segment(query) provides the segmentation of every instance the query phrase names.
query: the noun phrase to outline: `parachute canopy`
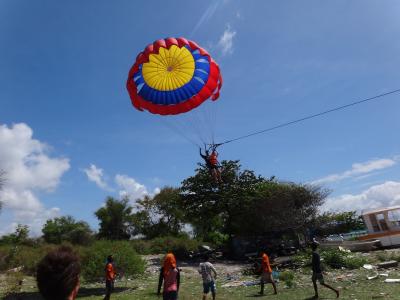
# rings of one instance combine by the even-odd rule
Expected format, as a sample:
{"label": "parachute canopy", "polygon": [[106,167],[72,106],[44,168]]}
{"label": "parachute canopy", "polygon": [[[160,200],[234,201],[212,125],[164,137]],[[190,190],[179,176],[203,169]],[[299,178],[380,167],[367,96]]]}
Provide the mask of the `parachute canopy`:
{"label": "parachute canopy", "polygon": [[198,46],[195,42],[181,38],[168,38],[155,41],[154,43],[149,45],[137,56],[136,61],[130,70],[127,82],[127,87],[133,106],[139,110],[146,110],[154,114],[167,115],[174,115],[187,112],[197,107],[209,98],[216,100],[219,96],[219,92],[222,85],[222,79],[218,65],[211,57],[206,50]]}

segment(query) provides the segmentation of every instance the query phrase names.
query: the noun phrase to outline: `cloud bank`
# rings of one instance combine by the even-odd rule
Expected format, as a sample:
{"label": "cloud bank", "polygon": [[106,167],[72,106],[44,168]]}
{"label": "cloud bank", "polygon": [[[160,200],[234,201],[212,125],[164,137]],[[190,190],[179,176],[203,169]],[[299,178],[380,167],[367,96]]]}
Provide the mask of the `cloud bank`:
{"label": "cloud bank", "polygon": [[391,206],[400,205],[400,182],[396,181],[386,181],[384,183],[372,186],[358,194],[346,194],[335,197],[328,198],[322,209],[324,211],[332,210],[335,211],[356,211],[361,212],[361,210],[378,208]]}
{"label": "cloud bank", "polygon": [[317,185],[336,182],[346,179],[356,177],[362,176],[375,171],[380,170],[394,166],[398,162],[398,158],[397,156],[393,158],[387,158],[371,160],[361,163],[353,163],[352,168],[341,173],[333,174],[327,176],[316,180],[311,182],[311,184],[317,184]]}
{"label": "cloud bank", "polygon": [[50,192],[55,191],[59,184],[62,176],[70,167],[68,158],[58,158],[50,157],[51,148],[48,145],[33,138],[33,131],[26,123],[18,123],[9,127],[6,125],[0,125],[0,169],[4,170],[6,181],[2,191],[0,193],[0,199],[3,203],[4,207],[4,212],[11,212],[13,219],[11,225],[2,224],[0,232],[0,236],[13,230],[18,222],[29,226],[32,234],[36,235],[40,233],[43,223],[49,218],[56,217],[59,213],[59,208],[55,207],[49,209],[45,208],[37,196],[39,192]]}
{"label": "cloud bank", "polygon": [[157,194],[160,190],[158,187],[153,190],[155,191],[149,192],[147,187],[128,175],[116,174],[114,178],[114,182],[115,188],[111,188],[109,184],[105,181],[105,175],[103,170],[92,163],[89,167],[83,170],[87,177],[89,181],[93,182],[100,188],[104,190],[111,191],[117,190],[118,196],[121,198],[128,197],[133,205],[137,200],[142,198],[145,196],[151,196]]}

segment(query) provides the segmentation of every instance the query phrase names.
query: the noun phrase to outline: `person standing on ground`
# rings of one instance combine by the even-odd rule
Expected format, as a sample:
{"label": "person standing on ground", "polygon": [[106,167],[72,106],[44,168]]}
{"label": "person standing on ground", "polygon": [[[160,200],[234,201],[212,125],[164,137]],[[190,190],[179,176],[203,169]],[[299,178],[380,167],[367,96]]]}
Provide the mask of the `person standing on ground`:
{"label": "person standing on ground", "polygon": [[178,295],[180,283],[180,272],[178,268],[177,268],[175,256],[171,253],[168,253],[165,258],[163,263],[163,267],[160,269],[159,282],[158,286],[157,295],[161,295],[161,287],[164,281],[163,292],[163,300],[178,300]]}
{"label": "person standing on ground", "polygon": [[56,299],[61,300],[72,300],[76,299],[80,284],[79,278],[81,269],[78,256],[73,252],[71,248],[63,246],[48,253],[38,264],[36,276],[38,289],[39,289],[40,293],[45,300],[52,300]]}
{"label": "person standing on ground", "polygon": [[261,267],[262,271],[260,283],[261,285],[260,295],[263,295],[264,293],[264,287],[265,283],[271,283],[272,285],[274,290],[274,294],[277,294],[277,290],[276,285],[273,279],[272,274],[272,270],[270,264],[269,258],[267,254],[266,253],[262,253],[261,258],[262,256],[262,260]]}
{"label": "person standing on ground", "polygon": [[114,282],[116,277],[116,273],[114,263],[113,256],[111,255],[110,254],[107,258],[107,262],[105,268],[106,289],[106,294],[104,300],[109,300],[112,292],[113,292],[114,288]]}
{"label": "person standing on ground", "polygon": [[314,298],[318,299],[319,295],[318,294],[318,290],[316,282],[317,282],[317,279],[321,285],[329,289],[330,289],[336,293],[336,298],[340,297],[339,296],[339,291],[324,282],[320,261],[320,256],[317,251],[317,250],[319,243],[315,241],[313,241],[311,245],[312,251],[312,272],[313,270],[312,276],[312,280],[315,293]]}
{"label": "person standing on ground", "polygon": [[203,283],[203,300],[207,300],[207,295],[211,290],[213,300],[215,300],[216,296],[216,289],[215,280],[217,276],[217,274],[216,270],[213,265],[209,262],[209,257],[207,254],[205,257],[205,262],[199,264],[199,268],[198,272],[202,275]]}

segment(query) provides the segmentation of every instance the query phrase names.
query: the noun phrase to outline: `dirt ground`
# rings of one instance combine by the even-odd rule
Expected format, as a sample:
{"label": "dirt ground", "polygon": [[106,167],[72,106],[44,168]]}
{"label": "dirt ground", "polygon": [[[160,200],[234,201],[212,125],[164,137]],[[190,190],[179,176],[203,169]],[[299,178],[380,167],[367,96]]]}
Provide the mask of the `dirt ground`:
{"label": "dirt ground", "polygon": [[[327,282],[340,290],[340,299],[362,300],[367,299],[400,299],[400,283],[385,283],[386,278],[400,279],[400,267],[385,269],[374,268],[370,270],[362,267],[354,270],[329,270],[324,277]],[[219,261],[214,264],[218,272],[217,285],[217,299],[237,300],[258,297],[259,286],[257,276],[243,275],[243,271],[252,265],[230,261]],[[136,299],[159,299],[156,294],[159,269],[161,265],[162,255],[148,255],[143,257],[148,263],[146,273],[141,278],[133,279],[124,279],[116,281],[116,290],[111,299],[121,300]],[[289,271],[295,275],[293,281],[289,286],[284,280],[277,283],[278,295],[272,295],[272,287],[267,284],[265,299],[283,300],[310,299],[313,295],[313,289],[311,281],[311,272],[309,268],[300,268]],[[198,263],[177,262],[182,272],[182,281],[178,299],[183,300],[201,299],[202,293],[201,277],[197,271]],[[2,300],[5,292],[10,290],[10,284],[15,283],[22,279],[21,285],[15,286],[14,295],[3,299],[14,300],[41,299],[37,291],[34,277],[25,276],[14,278],[10,275],[0,274],[0,291]],[[78,297],[79,299],[96,300],[104,299],[104,283],[86,283],[82,282]],[[381,251],[372,253],[362,254],[369,258],[370,263],[375,265],[379,262],[378,257],[383,256],[391,257],[392,251]],[[330,291],[320,287],[320,299],[335,299],[335,295]]]}

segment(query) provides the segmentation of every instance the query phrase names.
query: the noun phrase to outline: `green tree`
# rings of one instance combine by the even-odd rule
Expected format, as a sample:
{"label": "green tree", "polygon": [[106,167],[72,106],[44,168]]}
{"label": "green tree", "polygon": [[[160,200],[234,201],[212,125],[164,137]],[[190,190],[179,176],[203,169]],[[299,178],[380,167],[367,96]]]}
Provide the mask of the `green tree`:
{"label": "green tree", "polygon": [[29,227],[26,225],[18,224],[16,228],[14,233],[8,235],[4,235],[1,239],[1,242],[5,244],[14,244],[19,245],[17,244],[22,244],[28,241],[29,237]]}
{"label": "green tree", "polygon": [[119,200],[115,199],[111,197],[108,197],[104,206],[99,209],[95,212],[95,216],[97,217],[100,222],[99,226],[100,226],[98,237],[113,240],[118,240],[129,239],[134,233],[133,219],[132,212],[133,208],[129,204],[129,200],[126,198]]}
{"label": "green tree", "polygon": [[137,202],[139,211],[134,214],[133,218],[135,226],[135,233],[139,234],[143,234],[146,238],[151,239],[155,237],[166,236],[175,236],[180,235],[183,224],[183,212],[181,204],[180,190],[172,187],[164,187],[158,194],[153,197],[147,196]]}
{"label": "green tree", "polygon": [[315,225],[316,233],[323,236],[324,235],[345,233],[353,231],[361,230],[365,230],[365,225],[360,215],[358,215],[356,211],[349,211],[347,212],[326,212],[316,218]]}
{"label": "green tree", "polygon": [[323,203],[329,192],[316,186],[274,181],[267,181],[257,185],[255,196],[250,199],[250,202],[246,204],[239,218],[249,220],[236,228],[236,232],[246,235],[264,235],[275,232],[289,232],[304,233],[313,223],[316,218],[318,213],[318,209]]}
{"label": "green tree", "polygon": [[194,176],[190,177],[183,182],[181,190],[182,204],[185,213],[186,221],[192,224],[197,235],[206,239],[212,234],[218,233],[227,234],[230,238],[234,235],[248,236],[263,235],[273,232],[295,231],[302,232],[312,223],[317,214],[318,208],[323,202],[327,195],[327,191],[315,186],[303,185],[292,183],[279,182],[273,177],[266,179],[260,176],[256,176],[254,172],[249,170],[242,170],[238,161],[222,161],[222,173],[223,183],[216,185],[210,176],[207,168],[201,165]]}
{"label": "green tree", "polygon": [[61,217],[47,220],[42,229],[43,237],[46,242],[56,244],[61,244],[64,240],[74,244],[85,245],[89,244],[92,240],[92,236],[93,234],[89,226],[86,222],[82,221],[76,221],[73,217],[69,216],[65,216]]}
{"label": "green tree", "polygon": [[246,205],[251,202],[251,198],[255,196],[257,185],[266,179],[255,175],[253,171],[247,170],[240,170],[240,165],[238,161],[222,161],[222,175],[223,183],[216,185],[206,166],[202,165],[196,170],[196,174],[183,181],[181,189],[182,207],[185,214],[185,220],[193,226],[196,236],[209,240],[211,234],[220,233],[232,236],[235,232],[239,222],[244,224],[243,220],[238,219]]}

